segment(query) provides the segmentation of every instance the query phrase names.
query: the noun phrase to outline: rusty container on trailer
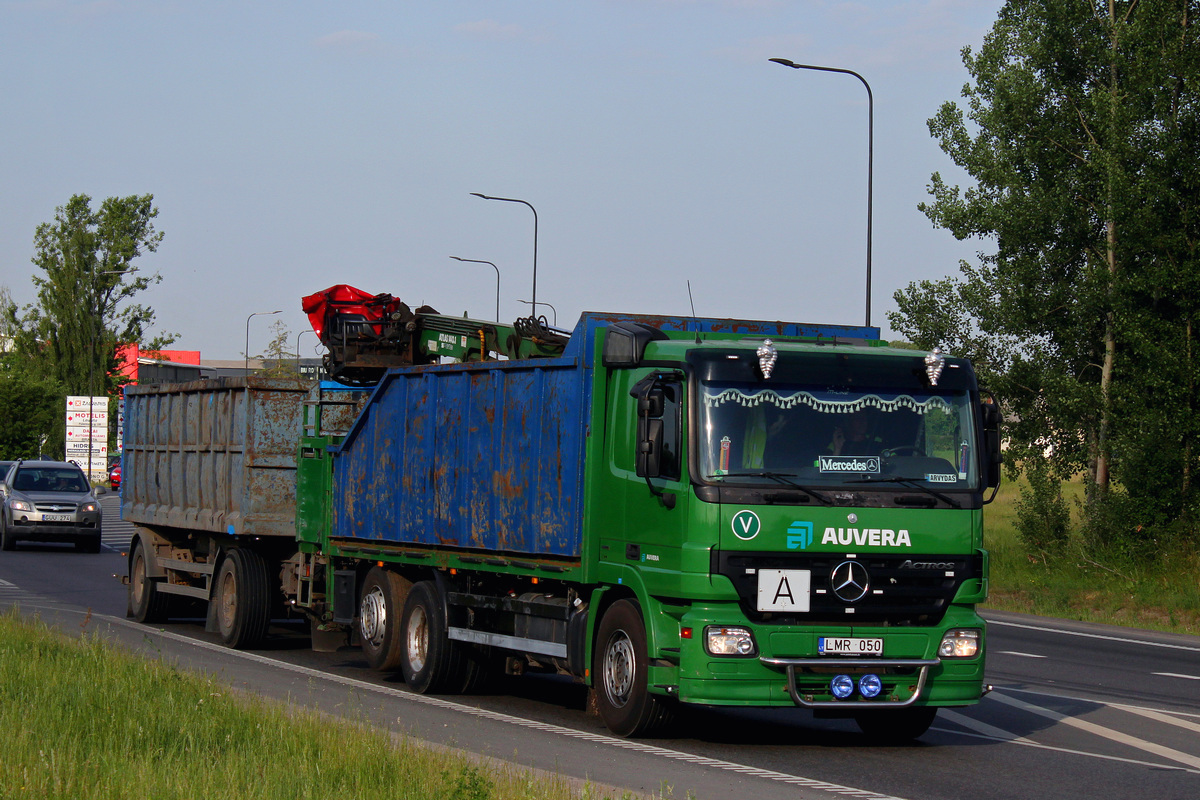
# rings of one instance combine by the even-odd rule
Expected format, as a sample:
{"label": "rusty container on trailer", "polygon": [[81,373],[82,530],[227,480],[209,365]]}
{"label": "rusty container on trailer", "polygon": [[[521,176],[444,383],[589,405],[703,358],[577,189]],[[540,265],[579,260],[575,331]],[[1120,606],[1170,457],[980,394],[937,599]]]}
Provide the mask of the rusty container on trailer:
{"label": "rusty container on trailer", "polygon": [[295,537],[297,445],[301,435],[304,404],[315,384],[310,380],[252,376],[126,387],[121,510],[123,519],[145,526],[187,529],[240,536]]}

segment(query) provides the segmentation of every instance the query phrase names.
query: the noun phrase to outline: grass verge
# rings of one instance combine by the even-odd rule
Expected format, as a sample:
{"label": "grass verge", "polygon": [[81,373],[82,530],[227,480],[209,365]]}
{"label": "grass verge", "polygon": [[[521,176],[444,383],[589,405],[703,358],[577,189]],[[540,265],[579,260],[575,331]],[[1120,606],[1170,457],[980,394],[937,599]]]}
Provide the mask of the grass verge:
{"label": "grass verge", "polygon": [[[1028,552],[1015,527],[1016,505],[1021,483],[1005,482],[992,505],[985,507],[985,544],[991,555],[990,586],[988,608],[1179,633],[1200,634],[1200,557],[1194,552],[1162,553],[1151,562],[1135,561],[1096,551],[1074,537],[1059,555]],[[1064,484],[1063,493],[1073,511],[1073,522],[1078,524],[1078,510],[1083,491],[1082,483],[1075,481]]]}
{"label": "grass verge", "polygon": [[10,612],[0,616],[0,725],[4,753],[0,763],[0,798],[100,798],[126,800],[189,798],[278,800],[377,798],[492,800],[574,800],[620,796],[602,788],[430,748],[412,740],[369,727],[235,693],[218,682],[118,650],[94,638],[72,639]]}

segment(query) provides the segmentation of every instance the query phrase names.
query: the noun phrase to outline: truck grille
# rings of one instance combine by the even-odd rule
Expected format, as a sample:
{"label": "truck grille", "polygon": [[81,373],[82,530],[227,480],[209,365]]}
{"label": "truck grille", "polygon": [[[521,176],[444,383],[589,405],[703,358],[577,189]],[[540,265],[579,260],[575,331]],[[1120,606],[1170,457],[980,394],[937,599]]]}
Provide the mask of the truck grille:
{"label": "truck grille", "polygon": [[[865,567],[870,581],[866,594],[854,602],[848,602],[836,596],[831,578],[834,569],[849,559],[843,554],[726,552],[714,553],[714,572],[728,577],[737,590],[744,612],[751,621],[790,624],[822,622],[844,625],[881,622],[891,625],[927,625],[939,622],[963,581],[978,578],[982,569],[978,555],[873,555],[859,554],[853,560]],[[757,572],[762,569],[810,570],[810,610],[805,613],[764,613],[756,610],[758,579]]]}

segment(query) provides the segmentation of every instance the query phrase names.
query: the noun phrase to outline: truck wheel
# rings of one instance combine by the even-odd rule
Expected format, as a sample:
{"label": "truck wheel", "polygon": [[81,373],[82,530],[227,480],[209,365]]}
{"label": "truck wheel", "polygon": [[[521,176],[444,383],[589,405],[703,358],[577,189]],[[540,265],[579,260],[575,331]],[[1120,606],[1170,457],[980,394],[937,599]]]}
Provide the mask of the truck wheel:
{"label": "truck wheel", "polygon": [[442,603],[436,585],[428,580],[413,584],[404,605],[401,650],[401,670],[407,686],[419,693],[457,693],[463,691],[470,677],[462,647],[448,639]]}
{"label": "truck wheel", "polygon": [[265,639],[270,618],[269,577],[264,559],[257,552],[238,548],[228,552],[218,572],[213,601],[217,603],[216,616],[218,630],[224,643],[236,649],[254,648]]}
{"label": "truck wheel", "polygon": [[160,593],[157,588],[157,580],[148,577],[147,560],[144,546],[139,542],[134,545],[129,576],[129,606],[136,621],[143,623],[157,623],[165,620],[168,615],[169,596]]}
{"label": "truck wheel", "polygon": [[893,710],[884,709],[859,713],[855,717],[855,721],[862,732],[870,738],[883,742],[905,742],[919,737],[927,731],[936,717],[937,708],[925,706]]}
{"label": "truck wheel", "polygon": [[363,654],[369,666],[376,670],[392,672],[400,667],[404,642],[400,625],[402,613],[411,583],[395,573],[375,566],[369,572],[362,587],[359,609],[359,632]]}
{"label": "truck wheel", "polygon": [[605,612],[601,621],[595,645],[593,678],[598,709],[601,717],[611,732],[622,737],[630,737],[648,733],[666,724],[671,717],[671,709],[665,700],[649,693],[647,682],[647,641],[639,604],[630,600],[619,600]]}

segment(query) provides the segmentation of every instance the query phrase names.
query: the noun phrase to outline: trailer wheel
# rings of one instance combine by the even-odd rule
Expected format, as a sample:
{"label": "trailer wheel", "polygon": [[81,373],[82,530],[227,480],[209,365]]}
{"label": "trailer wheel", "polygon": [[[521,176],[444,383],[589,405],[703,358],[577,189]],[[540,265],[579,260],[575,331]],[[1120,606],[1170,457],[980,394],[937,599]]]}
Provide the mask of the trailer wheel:
{"label": "trailer wheel", "polygon": [[600,624],[594,652],[594,676],[597,705],[601,717],[610,731],[623,738],[649,733],[667,723],[673,712],[667,701],[648,692],[647,669],[648,662],[646,633],[639,605],[632,600],[619,600],[605,612]]}
{"label": "trailer wheel", "polygon": [[400,626],[401,616],[411,583],[395,573],[375,566],[367,575],[362,588],[359,607],[359,632],[364,658],[374,670],[393,672],[400,667],[404,641]]}
{"label": "trailer wheel", "polygon": [[435,584],[429,581],[422,581],[412,586],[404,605],[401,650],[401,670],[407,686],[419,693],[458,693],[464,691],[470,676],[463,648],[448,638],[442,602]]}
{"label": "trailer wheel", "polygon": [[135,619],[141,623],[154,623],[163,621],[168,617],[169,596],[159,592],[157,586],[157,581],[148,576],[145,548],[139,540],[134,546],[130,569],[129,592],[130,600],[129,604]]}
{"label": "trailer wheel", "polygon": [[270,618],[269,575],[264,559],[256,552],[238,548],[228,552],[218,572],[213,601],[217,603],[216,614],[218,630],[224,643],[236,649],[253,648],[265,639]]}
{"label": "trailer wheel", "polygon": [[875,711],[861,712],[855,715],[855,721],[862,732],[869,738],[883,742],[906,742],[919,737],[927,731],[936,717],[937,707],[910,707],[910,708],[891,710],[883,709]]}

